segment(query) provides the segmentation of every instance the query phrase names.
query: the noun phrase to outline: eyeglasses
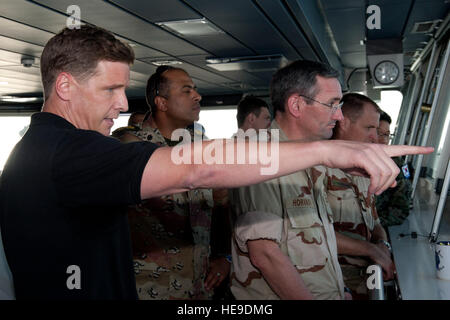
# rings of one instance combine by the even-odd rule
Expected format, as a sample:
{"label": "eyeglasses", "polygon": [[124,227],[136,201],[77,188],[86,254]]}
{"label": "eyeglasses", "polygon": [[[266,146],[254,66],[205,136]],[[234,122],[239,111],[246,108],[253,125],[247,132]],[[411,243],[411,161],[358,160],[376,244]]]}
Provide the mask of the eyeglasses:
{"label": "eyeglasses", "polygon": [[377,133],[379,137],[389,139],[394,138],[394,134],[380,132],[380,131],[378,132]]}
{"label": "eyeglasses", "polygon": [[345,102],[341,102],[336,105],[329,104],[323,103],[321,102],[306,96],[300,94],[298,95],[308,99],[323,105],[331,109],[331,113],[333,113],[333,114],[339,109],[341,109],[344,103]]}

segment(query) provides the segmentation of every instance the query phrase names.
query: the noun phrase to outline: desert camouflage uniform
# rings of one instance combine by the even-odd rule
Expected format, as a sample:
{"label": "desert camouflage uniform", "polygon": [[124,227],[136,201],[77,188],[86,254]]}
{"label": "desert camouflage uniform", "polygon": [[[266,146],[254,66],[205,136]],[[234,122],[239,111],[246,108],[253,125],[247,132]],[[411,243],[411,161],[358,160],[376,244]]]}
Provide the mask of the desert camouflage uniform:
{"label": "desert camouflage uniform", "polygon": [[[186,192],[145,200],[140,205],[131,207],[129,211],[130,228],[133,247],[133,256],[138,294],[140,299],[210,299],[213,292],[207,292],[204,287],[204,282],[208,269],[210,250],[210,238],[211,216],[213,204],[212,189],[199,189]],[[147,126],[134,134],[143,140],[152,142],[162,146],[167,146],[170,142],[166,141],[158,129]]]}
{"label": "desert camouflage uniform", "polygon": [[[299,273],[306,286],[317,299],[342,299],[344,295],[344,285],[341,272],[337,258],[337,250],[330,209],[326,199],[323,179],[325,168],[321,167],[315,167],[263,183],[231,190],[231,202],[237,218],[233,230],[231,289],[236,299],[280,299],[277,295],[269,286],[258,269],[253,266],[250,261],[247,246],[247,240],[268,239],[275,241],[279,246],[283,253],[287,255]],[[280,141],[287,141],[285,134],[280,130]],[[270,129],[280,129],[274,120]]]}
{"label": "desert camouflage uniform", "polygon": [[125,134],[136,134],[140,129],[139,127],[132,125],[127,126],[118,128],[111,133],[111,136],[120,140]]}
{"label": "desert camouflage uniform", "polygon": [[[349,175],[339,169],[327,169],[327,191],[329,203],[333,212],[334,224],[335,231],[357,240],[370,241],[372,236],[372,232],[376,224],[380,223],[375,206],[374,196],[368,196],[368,188],[371,181],[367,178]],[[339,255],[339,259],[344,277],[345,284],[355,293],[364,297],[367,293],[366,281],[367,277],[366,272],[367,267],[371,264],[367,258],[353,256]]]}
{"label": "desert camouflage uniform", "polygon": [[[376,196],[376,207],[382,225],[386,228],[390,226],[402,224],[404,220],[408,217],[410,209],[412,186],[410,180],[405,178],[402,172],[396,178],[397,183],[396,187],[388,189],[378,196]],[[393,159],[400,168],[403,164],[400,158],[395,158]]]}

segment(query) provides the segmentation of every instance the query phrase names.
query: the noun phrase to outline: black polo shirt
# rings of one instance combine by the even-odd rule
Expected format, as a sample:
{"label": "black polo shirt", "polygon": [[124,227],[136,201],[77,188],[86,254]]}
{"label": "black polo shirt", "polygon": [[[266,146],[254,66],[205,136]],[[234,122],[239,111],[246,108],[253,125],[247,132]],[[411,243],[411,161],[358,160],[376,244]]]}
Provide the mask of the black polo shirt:
{"label": "black polo shirt", "polygon": [[157,146],[147,142],[123,144],[116,140],[93,131],[77,129],[65,119],[50,113],[41,112],[33,115],[28,131],[12,152],[5,166],[0,182],[0,223],[6,256],[13,275],[17,299],[137,299],[126,210],[126,205],[140,202],[140,189],[141,179],[146,163]]}

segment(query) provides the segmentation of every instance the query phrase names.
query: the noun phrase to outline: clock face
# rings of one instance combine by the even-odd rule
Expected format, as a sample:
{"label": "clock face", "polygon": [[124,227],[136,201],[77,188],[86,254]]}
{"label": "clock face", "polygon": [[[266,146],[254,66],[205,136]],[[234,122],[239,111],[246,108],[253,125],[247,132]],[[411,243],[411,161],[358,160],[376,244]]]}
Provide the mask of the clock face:
{"label": "clock face", "polygon": [[380,83],[386,85],[394,83],[398,78],[400,71],[398,67],[394,62],[390,61],[382,61],[376,65],[374,72],[375,79]]}

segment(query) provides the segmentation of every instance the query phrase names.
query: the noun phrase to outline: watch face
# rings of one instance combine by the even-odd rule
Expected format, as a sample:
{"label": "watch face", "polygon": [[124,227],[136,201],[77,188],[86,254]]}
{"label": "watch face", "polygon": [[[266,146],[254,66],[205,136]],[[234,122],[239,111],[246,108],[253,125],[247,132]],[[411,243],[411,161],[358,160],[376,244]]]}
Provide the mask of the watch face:
{"label": "watch face", "polygon": [[376,65],[374,72],[375,79],[380,83],[383,84],[391,84],[395,82],[398,78],[399,74],[399,69],[397,65],[393,62],[391,61],[382,61]]}

